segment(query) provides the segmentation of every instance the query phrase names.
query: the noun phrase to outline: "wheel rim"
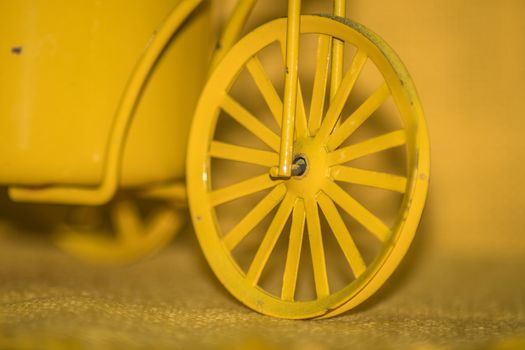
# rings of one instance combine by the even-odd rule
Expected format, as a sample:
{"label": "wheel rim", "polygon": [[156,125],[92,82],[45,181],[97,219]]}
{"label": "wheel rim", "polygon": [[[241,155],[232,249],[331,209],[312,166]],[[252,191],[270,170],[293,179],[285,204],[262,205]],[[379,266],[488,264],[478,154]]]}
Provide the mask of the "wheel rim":
{"label": "wheel rim", "polygon": [[124,265],[152,255],[170,242],[184,223],[184,213],[169,204],[161,204],[155,203],[155,209],[150,209],[148,215],[143,215],[139,210],[136,200],[119,199],[115,201],[111,207],[107,207],[111,214],[106,223],[102,225],[104,208],[97,208],[93,207],[85,208],[81,207],[76,209],[79,213],[79,218],[83,225],[76,227],[80,223],[72,223],[54,234],[55,243],[66,252],[86,262],[103,265]]}
{"label": "wheel rim", "polygon": [[[279,137],[231,96],[229,92],[242,70],[248,71],[278,125],[280,122],[280,97],[257,57],[258,53],[274,42],[285,42],[286,19],[273,21],[249,34],[232,49],[210,78],[198,106],[190,139],[187,168],[190,205],[194,226],[205,255],[216,275],[231,293],[248,306],[260,312],[278,317],[295,318],[327,317],[345,311],[367,298],[381,285],[396,267],[412,240],[425,200],[428,177],[428,144],[422,112],[410,78],[396,55],[375,35],[357,24],[316,16],[302,16],[301,34],[319,34],[318,59],[327,49],[328,36],[333,36],[358,48],[338,92],[327,108],[323,106],[326,82],[327,68],[320,64],[315,73],[314,88],[324,93],[313,94],[309,117],[301,107],[297,115],[294,153],[306,163],[305,170],[288,180],[271,179],[268,172],[240,182],[221,187],[213,184],[214,158],[272,168],[278,161]],[[340,182],[376,187],[403,194],[397,220],[389,227],[345,191]],[[345,146],[346,141],[384,102],[391,95],[405,127],[362,142]],[[345,166],[349,161],[400,146],[406,147],[408,171],[405,177]],[[322,246],[327,234],[321,230],[320,213],[322,213],[355,278],[337,291],[332,291],[326,266],[326,251]],[[339,116],[364,66],[367,61],[373,62],[385,80],[348,119],[338,124]],[[266,150],[218,141],[216,128],[220,113],[225,113],[264,143]],[[284,235],[288,242],[279,295],[273,295],[258,284],[277,243]],[[348,214],[380,241],[381,248],[370,262],[364,262],[341,214],[341,210]],[[305,237],[308,237],[315,295],[314,300],[296,300],[296,286]],[[264,196],[249,209],[240,221],[226,231],[221,225],[220,206],[265,191]],[[271,219],[248,266],[242,267],[233,252],[265,218]],[[290,230],[283,230],[287,224]]]}

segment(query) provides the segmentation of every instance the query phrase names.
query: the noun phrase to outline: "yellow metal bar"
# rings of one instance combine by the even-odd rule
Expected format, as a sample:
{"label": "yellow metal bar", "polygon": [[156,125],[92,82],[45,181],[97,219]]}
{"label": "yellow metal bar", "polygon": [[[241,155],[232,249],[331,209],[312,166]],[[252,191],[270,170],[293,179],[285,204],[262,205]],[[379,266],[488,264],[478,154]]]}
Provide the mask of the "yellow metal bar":
{"label": "yellow metal bar", "polygon": [[305,224],[305,209],[303,200],[299,199],[296,203],[293,211],[291,228],[284,275],[283,276],[283,282],[281,296],[282,299],[288,301],[293,301],[294,299],[300,262],[301,251]]}
{"label": "yellow metal bar", "polygon": [[326,93],[331,54],[330,55],[331,45],[331,39],[329,36],[320,34],[318,41],[318,45],[316,59],[316,66],[310,110],[309,123],[309,132],[313,135],[317,132],[321,125],[322,119],[324,113]]}
{"label": "yellow metal bar", "polygon": [[366,269],[366,265],[352,237],[332,200],[328,196],[321,192],[318,196],[318,202],[332,231],[352,270],[355,277],[359,277]]}
{"label": "yellow metal bar", "polygon": [[255,227],[282,201],[286,193],[286,187],[283,183],[277,186],[265,197],[230,231],[224,236],[223,241],[228,250],[232,251],[250,232]]}
{"label": "yellow metal bar", "polygon": [[318,299],[330,295],[330,291],[328,279],[326,263],[323,243],[321,227],[319,215],[318,206],[315,199],[311,197],[306,197],[305,201],[306,217],[313,269],[316,292]]}
{"label": "yellow metal bar", "polygon": [[278,154],[273,152],[266,151],[240,146],[234,145],[217,141],[212,141],[209,153],[211,157],[215,158],[235,161],[263,166],[269,168],[275,165],[278,161]]}
{"label": "yellow metal bar", "polygon": [[[344,52],[344,42],[336,38],[333,38],[333,44],[332,48],[333,52],[332,57],[331,87],[330,92],[330,100],[332,100],[335,96],[343,78]],[[346,13],[346,1],[342,0],[334,0],[333,11],[335,16],[345,17]]]}
{"label": "yellow metal bar", "polygon": [[264,174],[259,176],[246,180],[240,182],[233,185],[216,190],[210,193],[210,200],[213,206],[215,206],[247,196],[275,186],[279,184],[279,181],[272,180],[267,174]]}
{"label": "yellow metal bar", "polygon": [[390,233],[390,229],[377,217],[335,183],[330,181],[327,181],[322,191],[327,195],[346,212],[362,225],[382,242],[384,242]]}
{"label": "yellow metal bar", "polygon": [[[301,81],[298,77],[297,84],[297,89],[295,117],[295,136],[298,138],[303,138],[309,136],[307,119],[304,100],[301,85]],[[282,53],[285,60],[287,56],[287,48],[286,43],[280,42]],[[281,107],[281,115],[283,111]]]}
{"label": "yellow metal bar", "polygon": [[349,96],[365,64],[367,60],[366,52],[360,49],[356,54],[349,69],[346,73],[336,94],[330,105],[325,117],[317,134],[316,139],[324,143],[336,125],[340,118],[340,115]]}
{"label": "yellow metal bar", "polygon": [[94,205],[103,204],[113,197],[120,179],[121,162],[125,143],[139,98],[147,79],[166,46],[170,41],[175,33],[190,14],[201,4],[204,0],[183,0],[170,14],[166,20],[153,36],[147,48],[144,52],[130,78],[125,90],[113,123],[110,134],[103,171],[103,176],[100,186],[93,188],[54,186],[32,188],[28,187],[9,187],[9,195],[13,200],[20,201]]}
{"label": "yellow metal bar", "polygon": [[303,138],[309,136],[308,125],[305,108],[305,104],[302,92],[301,83],[300,79],[298,79],[297,88],[297,98],[295,128],[295,133],[298,138]]}
{"label": "yellow metal bar", "polygon": [[112,208],[112,219],[119,239],[125,244],[132,244],[139,241],[145,229],[141,221],[140,214],[136,205],[131,201],[127,200],[123,200],[118,202],[114,208]]}
{"label": "yellow metal bar", "polygon": [[390,133],[375,137],[371,139],[339,149],[328,154],[327,159],[327,163],[329,166],[342,164],[359,158],[368,155],[406,144],[406,130],[399,130]]}
{"label": "yellow metal bar", "polygon": [[230,96],[226,95],[221,105],[224,111],[245,128],[275,151],[279,151],[279,137],[264,124]]}
{"label": "yellow metal bar", "polygon": [[239,0],[232,13],[224,29],[223,30],[211,61],[209,73],[212,72],[225,55],[238,40],[245,24],[257,0]]}
{"label": "yellow metal bar", "polygon": [[276,90],[271,80],[264,69],[260,61],[257,57],[253,57],[247,64],[247,68],[258,88],[260,92],[272,113],[273,116],[279,127],[281,127],[283,106],[281,99]]}
{"label": "yellow metal bar", "polygon": [[334,180],[339,181],[382,189],[389,190],[401,193],[406,193],[407,177],[395,175],[393,174],[380,172],[343,166],[335,166],[331,168],[330,173]]}
{"label": "yellow metal bar", "polygon": [[257,284],[264,268],[280,236],[294,206],[297,197],[293,194],[287,193],[275,215],[257,252],[246,275],[246,280],[253,285]]}
{"label": "yellow metal bar", "polygon": [[277,174],[274,169],[271,174],[286,178],[291,176],[292,166],[295,118],[297,102],[298,66],[299,46],[300,26],[301,0],[290,0],[288,4],[287,35],[286,40],[286,67],[285,86],[283,110],[282,133],[280,149],[280,159]]}
{"label": "yellow metal bar", "polygon": [[344,17],[345,17],[346,13],[346,0],[334,0],[333,4],[333,8],[334,14],[335,16]]}
{"label": "yellow metal bar", "polygon": [[327,143],[327,147],[329,150],[333,150],[340,146],[341,144],[351,136],[353,132],[359,128],[387,99],[390,95],[390,91],[387,84],[385,82],[381,87],[374,92],[367,100],[340,125],[330,136]]}

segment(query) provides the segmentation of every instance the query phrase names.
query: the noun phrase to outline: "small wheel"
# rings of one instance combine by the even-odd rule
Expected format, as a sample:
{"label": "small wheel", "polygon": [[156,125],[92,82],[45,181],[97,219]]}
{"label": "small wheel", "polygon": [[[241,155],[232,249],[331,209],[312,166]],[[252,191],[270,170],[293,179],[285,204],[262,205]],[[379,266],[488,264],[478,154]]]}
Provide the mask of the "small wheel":
{"label": "small wheel", "polygon": [[[307,41],[313,39],[317,46],[317,55],[300,55],[300,75],[294,149],[295,174],[289,179],[270,178],[270,169],[278,164],[282,102],[282,83],[286,70],[281,63],[286,34],[286,18],[272,21],[253,31],[237,43],[214,71],[200,99],[191,133],[187,161],[188,190],[193,223],[201,246],[210,265],[222,283],[235,297],[256,311],[278,317],[298,319],[328,317],[344,312],[364,301],[380,287],[395,269],[412,241],[422,212],[428,187],[429,149],[424,117],[412,80],[396,54],[377,36],[362,26],[345,19],[316,16],[301,16],[301,47],[308,47]],[[328,96],[330,57],[332,38],[342,41],[353,54],[339,87]],[[367,72],[376,76],[376,83],[361,83]],[[305,83],[312,83],[312,97],[303,95]],[[376,84],[360,103],[359,96],[371,84]],[[310,71],[301,64],[313,58]],[[312,101],[308,109],[303,105],[306,96]],[[370,136],[371,129],[382,130],[379,135]],[[398,170],[372,170],[373,166]],[[385,124],[377,123],[381,118],[389,120]]]}
{"label": "small wheel", "polygon": [[118,199],[109,206],[110,215],[109,222],[109,230],[103,228],[103,208],[97,207],[82,207],[73,210],[72,214],[73,218],[67,226],[54,235],[55,243],[65,252],[90,263],[105,265],[120,265],[130,263],[153,254],[169,243],[185,222],[185,213],[180,209],[168,204],[156,205],[145,220],[139,209],[136,201],[132,200]]}

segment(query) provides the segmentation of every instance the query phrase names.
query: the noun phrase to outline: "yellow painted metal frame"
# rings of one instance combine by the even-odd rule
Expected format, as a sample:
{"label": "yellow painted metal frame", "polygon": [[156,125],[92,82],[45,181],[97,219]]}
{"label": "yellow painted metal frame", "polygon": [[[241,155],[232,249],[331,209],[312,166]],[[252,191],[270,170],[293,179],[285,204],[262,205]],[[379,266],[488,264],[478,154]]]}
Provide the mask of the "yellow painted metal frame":
{"label": "yellow painted metal frame", "polygon": [[[413,83],[399,58],[379,37],[360,25],[343,19],[347,1],[335,0],[333,17],[301,16],[301,0],[288,0],[288,18],[272,21],[236,43],[256,0],[239,0],[220,39],[209,68],[211,75],[195,116],[187,159],[188,191],[193,221],[203,250],[212,268],[229,291],[249,307],[266,314],[289,318],[322,318],[337,315],[363,302],[379,288],[396,268],[411,242],[424,206],[428,185],[429,159],[428,140],[423,114]],[[132,74],[123,95],[111,129],[104,161],[102,180],[97,187],[51,186],[9,188],[9,194],[14,200],[36,202],[97,205],[105,203],[113,197],[119,185],[124,147],[140,94],[151,72],[167,44],[188,17],[205,0],[182,0],[155,34]],[[245,63],[246,55],[258,49],[269,40],[268,35],[284,44],[286,66],[284,98],[281,105],[274,100],[271,109],[281,128],[280,136],[268,133],[234,100],[225,95],[227,86]],[[323,95],[330,74],[330,104],[341,107],[349,95],[339,94],[339,90],[351,90],[367,58],[372,59],[387,82],[369,98],[356,117],[365,120],[365,114],[376,108],[387,95],[392,95],[404,120],[405,129],[380,137],[359,148],[337,148],[352,131],[352,126],[340,122],[340,114],[329,109],[324,121],[321,116],[324,100],[314,97]],[[272,187],[272,191],[253,213],[259,216],[280,204],[277,212],[249,270],[245,273],[239,269],[229,252],[242,238],[239,234],[220,239],[214,210],[215,206],[256,190]],[[154,233],[144,245],[137,245],[136,233],[145,228],[137,221],[138,215],[124,202],[117,207],[116,222],[122,232],[122,245],[132,242],[132,249],[123,249],[120,255],[113,255],[114,246],[79,240],[62,241],[63,246],[89,259],[124,260],[133,259],[166,243],[166,231],[180,225],[180,217],[170,215],[170,209],[161,211],[147,230]],[[335,179],[375,185],[405,194],[400,216],[393,230],[387,229],[343,193],[335,184]],[[361,170],[345,168],[342,163],[372,149],[404,145],[408,148],[409,178],[366,173]],[[319,207],[323,211],[357,278],[342,290],[331,294],[328,286],[319,220]],[[268,167],[268,174],[237,185],[228,190],[212,191],[209,181],[209,158],[215,155],[232,159],[249,160]],[[217,106],[227,109],[274,150],[256,152],[215,142],[212,138],[217,116]],[[301,33],[321,33],[313,101],[308,122],[301,107],[302,97],[298,82],[299,41]],[[257,282],[289,214],[292,218],[290,242],[281,298],[274,297],[257,286]],[[352,246],[352,239],[338,214],[334,202],[358,212],[358,220],[383,242],[383,251],[371,265],[365,266]],[[294,301],[294,294],[300,241],[304,228],[308,227],[317,299],[306,302]],[[150,189],[143,194],[173,200],[185,198],[185,191],[178,186]],[[359,50],[347,76],[343,71],[343,40],[354,42]],[[304,154],[311,163],[309,173],[300,178],[294,178],[293,156],[299,153]],[[263,81],[257,62],[253,61],[248,68]],[[254,225],[255,221],[249,218],[242,225]]]}

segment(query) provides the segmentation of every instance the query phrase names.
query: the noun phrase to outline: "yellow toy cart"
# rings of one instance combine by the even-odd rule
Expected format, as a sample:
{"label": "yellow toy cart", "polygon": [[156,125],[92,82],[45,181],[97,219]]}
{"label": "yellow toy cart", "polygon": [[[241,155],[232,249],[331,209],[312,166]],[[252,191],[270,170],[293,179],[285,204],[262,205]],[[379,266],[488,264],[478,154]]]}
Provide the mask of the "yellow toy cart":
{"label": "yellow toy cart", "polygon": [[[380,37],[361,25],[345,18],[346,1],[334,0],[333,14],[301,15],[301,0],[288,0],[288,17],[272,20],[239,39],[256,0],[239,0],[212,53],[213,37],[208,0],[92,1],[36,0],[31,3],[3,1],[0,10],[8,15],[2,25],[1,48],[2,80],[0,87],[0,128],[5,131],[0,143],[0,182],[8,186],[10,198],[16,201],[67,204],[82,212],[86,206],[99,206],[111,201],[114,236],[103,236],[68,225],[57,237],[58,244],[71,253],[92,261],[124,262],[146,255],[165,245],[182,224],[187,194],[193,225],[208,262],[221,282],[237,299],[258,312],[282,318],[303,319],[332,317],[356,306],[373,294],[395,270],[412,241],[425,203],[429,176],[429,145],[422,109],[412,80],[396,54]],[[147,214],[137,208],[144,201],[153,201]]]}

